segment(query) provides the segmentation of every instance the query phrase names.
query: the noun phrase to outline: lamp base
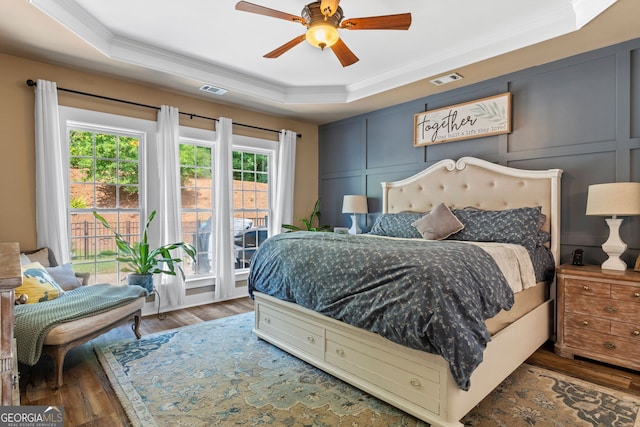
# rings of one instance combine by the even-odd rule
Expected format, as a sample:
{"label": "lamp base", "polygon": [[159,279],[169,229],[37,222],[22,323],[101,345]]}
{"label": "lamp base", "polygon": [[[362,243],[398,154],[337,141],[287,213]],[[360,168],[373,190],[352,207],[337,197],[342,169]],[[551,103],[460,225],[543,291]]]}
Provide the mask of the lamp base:
{"label": "lamp base", "polygon": [[622,222],[622,218],[611,218],[605,220],[609,226],[610,232],[608,240],[602,245],[603,251],[610,257],[600,266],[603,269],[623,271],[627,269],[627,264],[619,258],[621,254],[627,249],[627,245],[622,240],[619,233],[619,229]]}
{"label": "lamp base", "polygon": [[602,269],[609,270],[625,271],[628,267],[627,264],[618,257],[612,258],[614,257],[611,257],[605,261],[601,266]]}
{"label": "lamp base", "polygon": [[357,220],[357,214],[352,214],[351,217],[352,221],[352,225],[350,229],[349,230],[349,234],[361,234],[362,231],[358,225]]}

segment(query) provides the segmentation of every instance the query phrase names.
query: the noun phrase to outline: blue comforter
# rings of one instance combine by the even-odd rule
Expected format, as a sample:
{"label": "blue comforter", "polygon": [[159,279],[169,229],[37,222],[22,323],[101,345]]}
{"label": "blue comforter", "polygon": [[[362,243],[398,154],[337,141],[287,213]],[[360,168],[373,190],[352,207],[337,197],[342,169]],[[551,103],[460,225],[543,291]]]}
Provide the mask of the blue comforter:
{"label": "blue comforter", "polygon": [[469,390],[471,373],[482,362],[484,350],[491,337],[483,321],[494,316],[502,309],[509,310],[514,303],[513,293],[493,259],[479,247],[455,241],[436,242],[417,239],[394,239],[364,235],[345,235],[330,233],[297,232],[281,234],[267,239],[252,258],[248,283],[250,295],[255,291],[297,304],[327,316],[370,331],[402,345],[440,355],[447,361],[454,378],[461,389]]}

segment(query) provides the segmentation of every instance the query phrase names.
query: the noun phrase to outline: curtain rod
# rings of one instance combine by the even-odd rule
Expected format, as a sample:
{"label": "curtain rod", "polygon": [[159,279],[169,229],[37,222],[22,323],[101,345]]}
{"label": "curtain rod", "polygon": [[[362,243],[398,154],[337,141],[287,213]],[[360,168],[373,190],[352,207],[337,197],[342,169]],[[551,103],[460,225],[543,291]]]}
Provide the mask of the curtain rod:
{"label": "curtain rod", "polygon": [[[160,110],[160,107],[114,98],[80,91],[58,87],[57,90],[80,95],[93,97],[101,99],[147,108],[151,109]],[[241,123],[232,122],[233,125],[269,132],[280,133],[280,131]],[[179,114],[186,116],[192,119],[194,118],[198,118],[207,120],[218,121],[218,119],[201,115],[179,111]],[[37,82],[29,78],[26,82],[29,87],[37,86]],[[303,136],[299,133],[295,134],[299,139]]]}

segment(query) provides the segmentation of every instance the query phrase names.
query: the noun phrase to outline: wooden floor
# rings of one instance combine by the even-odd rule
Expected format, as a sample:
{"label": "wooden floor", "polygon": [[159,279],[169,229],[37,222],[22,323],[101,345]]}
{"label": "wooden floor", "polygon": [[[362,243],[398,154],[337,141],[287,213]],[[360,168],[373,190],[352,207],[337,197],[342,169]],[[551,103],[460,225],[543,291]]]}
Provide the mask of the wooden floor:
{"label": "wooden floor", "polygon": [[[66,426],[129,426],[127,418],[93,351],[93,345],[96,341],[107,342],[133,337],[133,333],[129,326],[122,326],[90,342],[71,350],[65,359],[64,384],[58,391],[51,389],[52,365],[45,356],[35,367],[21,367],[21,405],[29,405],[64,406]],[[563,359],[554,354],[551,345],[546,345],[529,358],[528,363],[563,373],[599,384],[626,391],[640,396],[640,372],[629,371],[584,360]],[[246,297],[235,300],[169,312],[164,320],[159,320],[156,315],[144,317],[140,329],[143,335],[242,313],[253,310],[253,302]]]}

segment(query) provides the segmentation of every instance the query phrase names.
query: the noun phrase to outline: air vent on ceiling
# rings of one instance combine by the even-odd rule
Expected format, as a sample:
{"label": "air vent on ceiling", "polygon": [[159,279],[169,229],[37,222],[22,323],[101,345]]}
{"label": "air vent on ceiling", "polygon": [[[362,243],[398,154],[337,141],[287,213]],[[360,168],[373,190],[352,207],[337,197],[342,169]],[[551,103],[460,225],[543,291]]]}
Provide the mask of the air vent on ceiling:
{"label": "air vent on ceiling", "polygon": [[200,90],[218,95],[222,95],[226,93],[228,91],[225,89],[214,86],[206,84],[202,86],[201,85]]}
{"label": "air vent on ceiling", "polygon": [[445,75],[437,78],[430,81],[432,84],[440,86],[454,81],[460,80],[463,78],[460,74],[456,73],[450,73],[452,74]]}

